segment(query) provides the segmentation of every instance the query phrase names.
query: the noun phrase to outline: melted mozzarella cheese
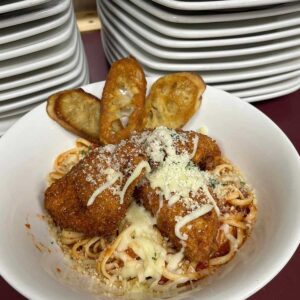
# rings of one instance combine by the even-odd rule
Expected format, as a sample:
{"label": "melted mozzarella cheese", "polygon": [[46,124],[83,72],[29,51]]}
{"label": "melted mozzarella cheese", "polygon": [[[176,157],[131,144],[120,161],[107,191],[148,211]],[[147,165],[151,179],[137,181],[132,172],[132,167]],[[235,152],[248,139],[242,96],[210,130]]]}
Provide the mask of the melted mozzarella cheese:
{"label": "melted mozzarella cheese", "polygon": [[148,162],[146,161],[141,161],[136,167],[135,169],[127,180],[121,192],[120,193],[120,204],[123,204],[125,195],[126,192],[131,183],[140,175],[143,169],[146,169],[146,172],[150,172],[151,170],[151,168]]}
{"label": "melted mozzarella cheese", "polygon": [[167,268],[169,271],[173,271],[177,270],[180,263],[184,257],[184,251],[185,247],[182,247],[180,251],[176,253],[171,255],[169,254],[167,257],[167,264],[168,262]]}
{"label": "melted mozzarella cheese", "polygon": [[[200,138],[196,135],[193,140],[193,150],[191,154],[185,152],[177,154],[173,139],[180,139],[183,143],[188,142],[173,130],[168,129],[164,127],[158,127],[150,134],[145,143],[147,155],[154,161],[159,163],[157,167],[152,173],[145,174],[150,183],[151,188],[155,189],[158,193],[160,197],[159,206],[159,211],[162,206],[161,198],[167,201],[170,207],[180,200],[192,212],[183,217],[179,217],[175,229],[176,236],[182,240],[187,240],[187,234],[181,234],[180,229],[185,225],[195,219],[205,214],[214,208],[219,216],[220,212],[214,199],[211,195],[206,185],[206,181],[203,173],[191,160],[196,153]],[[196,202],[191,195],[195,195],[200,192],[204,195],[208,204]]]}
{"label": "melted mozzarella cheese", "polygon": [[108,169],[104,170],[104,174],[107,175],[106,180],[106,182],[105,182],[98,187],[93,193],[89,199],[87,203],[87,206],[89,206],[93,204],[97,196],[99,195],[105,190],[113,185],[122,175],[120,172],[118,172],[111,168],[106,168]]}
{"label": "melted mozzarella cheese", "polygon": [[[117,248],[116,256],[124,262],[124,266],[120,270],[120,275],[124,278],[128,279],[133,278],[137,278],[139,282],[143,282],[150,277],[156,281],[160,280],[163,274],[164,268],[166,268],[170,271],[181,272],[179,266],[184,257],[184,246],[179,252],[172,254],[168,254],[161,235],[154,227],[156,221],[144,207],[140,206],[133,202],[127,212],[125,219],[130,225],[124,232],[124,234]],[[139,259],[134,258],[124,252],[126,249],[131,249]]]}
{"label": "melted mozzarella cheese", "polygon": [[167,253],[162,244],[163,241],[161,236],[157,230],[153,226],[155,223],[155,219],[142,207],[133,202],[126,215],[126,220],[131,224],[129,228],[126,229],[126,233],[123,237],[117,249],[120,252],[130,248],[140,259],[136,260],[128,256],[126,257],[119,257],[124,261],[124,265],[121,270],[121,275],[125,278],[132,278],[137,277],[140,282],[144,281],[148,276],[156,279],[160,279],[162,274],[165,263]]}
{"label": "melted mozzarella cheese", "polygon": [[195,135],[194,139],[193,140],[193,151],[190,157],[191,160],[195,155],[198,147],[199,142],[199,138],[198,135]]}
{"label": "melted mozzarella cheese", "polygon": [[213,205],[208,204],[204,204],[204,205],[188,214],[183,217],[179,218],[175,226],[175,233],[178,238],[182,240],[187,240],[188,238],[187,234],[182,234],[180,230],[183,227],[187,224],[200,217],[204,215],[213,209]]}

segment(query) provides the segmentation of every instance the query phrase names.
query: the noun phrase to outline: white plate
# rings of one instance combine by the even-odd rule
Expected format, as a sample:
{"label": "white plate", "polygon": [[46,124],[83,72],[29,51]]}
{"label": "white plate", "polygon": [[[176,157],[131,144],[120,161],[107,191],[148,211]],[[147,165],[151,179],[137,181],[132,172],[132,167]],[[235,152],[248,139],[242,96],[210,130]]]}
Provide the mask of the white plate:
{"label": "white plate", "polygon": [[0,5],[0,14],[18,10],[34,6],[45,3],[51,1],[49,0],[22,0],[20,1],[13,1],[13,3],[9,3]]}
{"label": "white plate", "polygon": [[69,19],[65,23],[60,26],[56,28],[28,38],[2,45],[0,49],[0,61],[9,60],[9,59],[37,52],[55,46],[64,42],[69,39],[71,35],[74,31],[76,27],[75,18],[72,14]]}
{"label": "white plate", "polygon": [[169,23],[160,19],[159,19],[135,6],[131,2],[120,0],[112,0],[112,2],[106,0],[102,0],[107,6],[111,7],[113,11],[118,10],[125,11],[133,18],[138,20],[147,26],[158,32],[167,36],[183,39],[209,38],[220,37],[238,36],[280,29],[300,24],[300,14],[296,12],[284,15],[264,18],[253,20],[245,20],[234,22],[194,24],[183,24]]}
{"label": "white plate", "polygon": [[[264,42],[259,44],[240,46],[231,46],[214,48],[208,48],[184,49],[186,50],[179,49],[175,49],[171,47],[167,48],[156,45],[145,39],[134,31],[130,29],[115,16],[107,10],[104,14],[108,17],[107,19],[115,26],[119,33],[147,52],[157,57],[165,59],[183,60],[192,59],[218,58],[263,53],[283,49],[300,45],[300,35],[286,38],[270,42]],[[300,8],[300,2],[299,4],[299,10]]]}
{"label": "white plate", "polygon": [[23,107],[0,114],[0,123],[2,118],[12,117],[24,113],[24,114],[28,112],[40,104],[40,102],[36,103],[34,103],[34,104]]}
{"label": "white plate", "polygon": [[[247,97],[243,97],[242,100],[249,102],[257,102],[255,101],[274,99],[275,97],[285,95],[293,92],[298,89],[298,84],[292,88],[279,91],[275,93],[259,95],[260,96]],[[267,78],[263,78],[257,81],[262,85],[275,82],[280,82],[284,79],[287,79],[291,77],[298,77],[300,75],[300,71],[298,70],[293,73],[289,73]],[[124,56],[117,53],[111,46],[105,38],[102,38],[102,43],[104,48],[104,52],[110,64],[116,60]],[[249,87],[255,87],[255,80],[243,83],[237,82],[237,88],[235,88],[235,83],[228,84],[231,90],[237,90],[238,87],[245,86],[246,89],[249,83]],[[164,75],[155,73],[147,71],[144,66],[145,73],[149,75],[150,74],[156,74],[152,76]],[[294,66],[293,62],[291,62],[287,65],[287,69]],[[201,74],[207,83],[207,76],[201,73]],[[219,86],[221,86],[225,89],[227,85],[224,84]],[[270,70],[265,70],[268,72],[272,74],[272,69]],[[298,68],[300,68],[300,59],[298,63]],[[255,93],[256,89],[255,88],[251,90]],[[263,68],[261,72],[265,71]],[[215,87],[219,87],[216,84]],[[103,36],[103,30],[102,33]],[[245,73],[240,73],[243,74]]]}
{"label": "white plate", "polygon": [[247,97],[242,100],[244,100],[248,102],[255,102],[264,100],[273,99],[282,96],[290,94],[300,89],[300,84],[296,84],[296,85],[287,89],[286,89],[272,93],[256,96],[251,97]]}
{"label": "white plate", "polygon": [[177,1],[171,0],[152,0],[152,1],[164,6],[180,10],[212,10],[225,9],[240,8],[257,7],[269,5],[279,4],[284,3],[295,2],[298,0],[230,0],[214,1],[216,0],[208,1],[181,1],[175,0]]}
{"label": "white plate", "polygon": [[52,16],[60,13],[64,11],[70,6],[71,0],[58,0],[56,1],[51,1],[41,6],[33,7],[31,9],[27,9],[20,14],[16,14],[12,13],[7,16],[8,17],[1,16],[0,23],[0,29],[8,27],[26,23]]}
{"label": "white plate", "polygon": [[[232,90],[233,94],[238,97],[240,95],[234,91],[241,88],[241,86],[248,87],[246,94],[253,96],[243,96],[241,99],[247,102],[253,102],[273,99],[280,96],[287,95],[299,89],[300,88],[299,79],[300,72],[298,69],[297,71],[289,73],[262,79],[258,80],[248,81],[241,83],[235,83],[219,85],[215,85],[216,88],[221,87],[225,90],[229,86],[228,90]],[[115,52],[110,49],[110,45],[107,44],[105,39],[102,38],[102,43],[106,57],[110,64],[111,64],[116,60],[120,58]],[[276,85],[270,85],[261,89],[256,88],[257,85],[265,85],[269,83],[273,83],[276,82],[280,82],[279,87]],[[286,81],[284,85],[281,83],[283,79],[295,78],[293,82]],[[287,85],[290,88],[286,88]],[[250,86],[253,89],[249,89]],[[266,92],[273,91],[270,93]]]}
{"label": "white plate", "polygon": [[44,80],[41,80],[33,84],[24,86],[17,89],[13,89],[2,92],[0,92],[0,103],[2,103],[2,101],[9,100],[13,100],[17,98],[25,95],[43,91],[44,90],[64,83],[68,81],[73,80],[76,78],[83,72],[84,68],[84,55],[85,54],[81,53],[79,61],[75,68],[69,72],[63,74],[59,76],[56,76],[52,78]]}
{"label": "white plate", "polygon": [[269,52],[265,54],[264,53],[252,55],[247,55],[239,57],[219,58],[212,59],[182,60],[181,61],[162,59],[156,57],[145,51],[144,49],[140,48],[127,39],[122,35],[109,23],[109,19],[102,14],[101,17],[103,28],[110,33],[106,37],[111,40],[121,51],[126,49],[126,52],[135,57],[144,65],[155,70],[168,71],[210,71],[240,69],[265,65],[276,63],[294,58],[300,58],[300,47],[293,47],[288,49]]}
{"label": "white plate", "polygon": [[[32,110],[46,100],[47,98],[50,94],[43,94],[38,102],[35,103],[24,107],[3,113],[1,113],[0,118],[0,136],[1,136],[17,121],[26,113]],[[63,89],[67,89],[76,88],[79,86],[87,84],[89,81],[89,77],[86,73],[85,76],[81,76],[80,78],[84,77],[84,81],[80,81],[82,82],[77,81],[72,84],[70,84],[66,86],[61,85],[59,86],[60,90]],[[80,71],[83,73],[86,71],[84,69]],[[53,89],[53,93],[56,92]]]}
{"label": "white plate", "polygon": [[0,91],[17,88],[26,85],[34,83],[38,81],[43,80],[66,73],[75,68],[78,63],[80,54],[82,50],[80,49],[75,52],[75,56],[72,56],[63,61],[41,69],[23,74],[5,78],[0,80]]}
{"label": "white plate", "polygon": [[253,88],[268,84],[282,82],[282,80],[293,78],[300,76],[300,70],[295,70],[297,71],[294,71],[278,75],[266,77],[265,78],[250,80],[237,82],[213,85],[217,88],[222,89],[226,91],[232,91],[236,90],[243,89]]}
{"label": "white plate", "polygon": [[236,90],[232,92],[235,96],[243,98],[247,98],[257,96],[274,93],[285,90],[289,90],[289,89],[294,87],[295,86],[300,85],[300,77],[298,76],[297,76],[292,78],[275,83],[267,84],[263,86],[259,87],[249,88],[241,90]]}
{"label": "white plate", "polygon": [[101,40],[101,44],[102,44],[105,56],[108,61],[110,65],[116,60],[118,59],[117,56],[113,55],[112,52],[112,51],[107,43],[107,41],[103,33],[103,30],[101,30],[100,35]]}
{"label": "white plate", "polygon": [[[201,109],[190,121],[186,128],[197,129],[203,124],[209,128],[209,133],[220,142],[223,153],[242,169],[248,179],[256,189],[259,210],[258,221],[251,236],[233,260],[213,276],[210,284],[204,288],[199,287],[175,298],[216,300],[225,299],[238,300],[247,298],[270,281],[286,264],[298,246],[300,239],[300,196],[299,185],[300,159],[297,152],[289,140],[277,126],[257,109],[233,96],[208,86],[203,98]],[[15,288],[26,297],[33,300],[92,299],[97,297],[86,291],[91,288],[90,281],[79,278],[63,258],[61,252],[49,234],[47,223],[37,216],[45,213],[43,203],[43,195],[47,175],[57,154],[72,146],[76,137],[62,128],[48,117],[43,104],[18,121],[0,140],[0,199],[0,218],[5,226],[0,227],[1,242],[0,251],[0,271],[2,276]],[[85,87],[87,91],[98,96],[102,94],[103,82]],[[35,243],[42,243],[46,251],[39,252],[35,247]],[[108,299],[107,295],[98,295],[97,299]],[[26,222],[32,226],[29,232],[25,227]],[[148,80],[149,88],[153,81]],[[62,272],[55,271],[59,267]]]}
{"label": "white plate", "polygon": [[281,74],[262,78],[243,81],[240,81],[231,83],[227,83],[215,84],[214,87],[221,89],[225,91],[231,91],[245,89],[262,86],[267,84],[280,82],[284,80],[300,76],[300,69],[298,70]]}
{"label": "white plate", "polygon": [[251,11],[237,12],[229,12],[225,13],[215,12],[211,12],[195,11],[191,14],[188,14],[184,11],[180,11],[165,9],[164,7],[158,6],[150,1],[146,0],[129,0],[143,10],[153,15],[154,16],[166,21],[176,23],[183,23],[187,24],[192,23],[201,23],[222,22],[242,20],[258,19],[259,18],[272,16],[281,15],[297,11],[299,11],[300,7],[300,3],[290,3],[263,8],[259,10],[255,9]]}
{"label": "white plate", "polygon": [[[40,99],[40,101],[24,106],[4,112],[0,113],[0,119],[16,115],[30,111],[42,102],[46,100],[45,99],[44,97]],[[84,64],[81,69],[80,72],[85,74],[85,79],[83,84],[87,84],[89,82],[88,65],[83,49],[83,46],[81,42],[80,42],[78,46],[80,47],[76,53],[75,67],[76,66],[81,62],[78,60],[82,60],[83,64]],[[75,88],[77,87],[72,87]]]}
{"label": "white plate", "polygon": [[[209,47],[229,46],[238,45],[250,44],[270,41],[274,41],[279,39],[294,36],[300,34],[300,27],[298,26],[291,27],[269,32],[258,33],[253,35],[233,37],[229,38],[205,39],[188,40],[178,39],[166,36],[161,34],[153,29],[146,26],[138,20],[134,19],[124,12],[116,8],[112,13],[119,18],[126,26],[139,34],[149,41],[157,45],[166,47],[190,49],[190,48]],[[101,2],[98,0],[98,7]],[[112,8],[113,4],[108,7],[108,8]]]}
{"label": "white plate", "polygon": [[[230,84],[234,84],[231,82],[261,78],[262,79],[265,77],[271,76],[280,75],[284,73],[291,72],[300,69],[300,58],[299,58],[281,62],[275,65],[269,65],[255,68],[255,67],[244,70],[225,70],[221,72],[219,71],[204,71],[202,72],[198,71],[204,78],[207,83],[214,84],[219,83],[230,82]],[[115,44],[111,44],[110,40],[105,36],[105,30],[102,30],[103,41],[104,39],[105,43],[103,44],[107,46],[113,61],[129,55],[129,53],[124,50],[120,53],[120,49],[115,48]],[[145,73],[150,76],[158,76],[163,75],[169,73],[164,71],[156,70],[143,66]]]}
{"label": "white plate", "polygon": [[84,69],[80,72],[80,76],[62,84],[60,84],[54,87],[38,92],[14,99],[10,101],[1,102],[0,105],[0,114],[3,113],[32,104],[36,103],[40,101],[44,101],[52,94],[58,91],[63,90],[69,89],[76,88],[84,84],[88,83],[88,69],[86,65],[84,65]]}
{"label": "white plate", "polygon": [[68,10],[56,15],[52,16],[42,19],[27,23],[14,26],[7,28],[0,29],[0,45],[11,42],[16,41],[29,37],[45,32],[58,27],[65,23],[70,17],[72,13],[72,7],[69,7]]}
{"label": "white plate", "polygon": [[67,41],[59,45],[39,52],[16,58],[16,59],[4,61],[0,62],[0,79],[21,74],[43,68],[49,66],[67,59],[71,56],[75,54],[75,50],[77,45],[78,35],[76,28],[71,36]]}

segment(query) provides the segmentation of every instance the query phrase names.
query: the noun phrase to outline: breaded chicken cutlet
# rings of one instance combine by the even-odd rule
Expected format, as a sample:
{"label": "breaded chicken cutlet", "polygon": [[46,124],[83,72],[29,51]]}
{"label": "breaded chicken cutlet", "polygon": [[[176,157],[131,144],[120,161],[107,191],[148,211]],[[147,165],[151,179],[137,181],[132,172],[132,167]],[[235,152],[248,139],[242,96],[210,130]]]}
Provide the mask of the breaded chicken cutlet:
{"label": "breaded chicken cutlet", "polygon": [[117,146],[108,145],[108,146],[96,148],[75,166],[63,177],[52,184],[45,192],[45,207],[53,219],[56,224],[65,229],[70,229],[91,236],[98,235],[107,237],[113,235],[116,231],[127,210],[132,200],[132,194],[136,185],[140,180],[144,173],[144,169],[140,167],[140,172],[128,186],[125,186],[128,179],[140,163],[144,161],[144,157],[141,152],[134,144],[128,142]]}
{"label": "breaded chicken cutlet", "polygon": [[[218,145],[209,137],[192,131],[172,130],[163,127],[134,134],[128,140],[124,140],[117,145],[109,145],[97,148],[75,166],[71,171],[48,188],[45,194],[45,206],[56,223],[63,228],[70,229],[92,236],[99,235],[108,237],[115,233],[131,202],[133,192],[136,188],[135,196],[145,207],[149,211],[157,217],[157,227],[178,249],[182,247],[182,242],[176,233],[176,225],[179,218],[183,218],[190,214],[195,207],[200,208],[202,204],[207,204],[208,200],[200,186],[192,195],[188,195],[188,202],[176,201],[171,206],[168,198],[160,194],[160,189],[151,186],[151,177],[169,158],[176,159],[173,163],[181,163],[175,158],[183,155],[186,163],[185,168],[193,168],[196,172],[201,171],[197,165],[205,165],[206,161],[219,156],[220,152]],[[192,220],[180,229],[181,235],[186,235],[185,248],[185,256],[192,261],[206,263],[215,247],[215,240],[219,225],[218,218],[215,211],[211,209],[207,213]],[[123,199],[121,195],[127,182],[130,182]],[[135,173],[135,177],[130,177]]]}
{"label": "breaded chicken cutlet", "polygon": [[188,182],[190,177],[196,176],[197,180],[201,181],[200,171],[198,165],[204,165],[213,158],[220,156],[221,152],[217,144],[209,137],[196,132],[177,130],[171,130],[161,127],[154,130],[150,136],[144,142],[145,151],[149,158],[153,167],[152,172],[137,189],[135,194],[147,210],[151,212],[157,219],[157,227],[164,236],[168,237],[175,247],[179,249],[182,247],[182,241],[177,235],[186,235],[184,254],[190,260],[199,263],[206,264],[214,251],[216,246],[216,238],[219,225],[218,216],[213,208],[202,216],[193,219],[181,228],[180,233],[176,232],[176,225],[180,219],[186,217],[195,210],[200,211],[203,204],[209,204],[212,208],[214,200],[207,189],[204,189],[199,185],[197,189],[189,192],[176,198],[176,189],[179,195],[185,188],[184,184],[192,187],[196,182]]}
{"label": "breaded chicken cutlet", "polygon": [[[190,222],[181,229],[181,233],[187,235],[187,239],[185,242],[184,256],[191,261],[198,263],[207,264],[211,255],[216,249],[216,238],[219,225],[218,217],[215,211],[213,210],[200,217]],[[177,237],[175,233],[175,228],[178,219],[187,215],[192,211],[181,201],[169,206],[165,198],[161,207],[159,194],[157,190],[151,188],[150,183],[147,182],[138,188],[135,195],[141,202],[146,209],[156,216],[158,229],[164,236],[168,237],[171,243],[178,249],[182,249],[182,240]],[[200,192],[197,196],[193,197],[193,202],[200,204],[204,197]]]}

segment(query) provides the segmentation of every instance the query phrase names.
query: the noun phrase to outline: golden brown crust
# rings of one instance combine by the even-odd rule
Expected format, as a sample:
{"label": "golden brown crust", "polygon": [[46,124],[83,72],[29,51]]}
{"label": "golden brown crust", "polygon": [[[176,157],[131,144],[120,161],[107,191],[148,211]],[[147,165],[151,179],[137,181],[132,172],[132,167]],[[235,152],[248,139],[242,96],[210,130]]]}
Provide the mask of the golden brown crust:
{"label": "golden brown crust", "polygon": [[196,150],[192,160],[195,164],[199,165],[201,169],[206,169],[206,164],[210,161],[216,157],[221,157],[221,151],[218,145],[215,140],[208,136],[197,132],[191,131],[185,131],[178,129],[175,131],[179,134],[184,134],[187,142],[183,143],[179,140],[174,142],[176,148],[178,153],[187,151],[192,154],[194,146],[195,140],[196,137],[198,142]]}
{"label": "golden brown crust", "polygon": [[164,126],[175,129],[183,127],[198,109],[200,105],[202,95],[206,87],[205,83],[199,75],[192,73],[183,72],[181,73],[176,73],[167,75],[160,78],[152,85],[150,93],[146,100],[146,109],[145,128],[154,128],[158,126]]}
{"label": "golden brown crust", "polygon": [[201,169],[206,169],[206,166],[207,162],[221,155],[221,151],[216,141],[209,137],[209,136],[198,133],[194,133],[199,136],[199,141],[197,149],[195,154],[193,158],[193,161],[200,166]]}
{"label": "golden brown crust", "polygon": [[[207,263],[211,255],[215,249],[215,241],[219,225],[218,217],[213,209],[212,211],[184,226],[181,231],[182,233],[187,235],[188,237],[185,248],[185,255],[189,260],[203,263]],[[169,207],[165,200],[157,216],[157,224],[158,228],[163,235],[169,238],[173,245],[178,249],[182,248],[181,240],[176,236],[175,232],[176,218],[179,216],[184,216],[188,214],[187,208],[180,202],[178,202]],[[153,190],[148,182],[139,187],[136,193],[137,196],[143,204],[146,209],[154,215],[156,215],[159,208],[159,196],[154,189]],[[193,199],[201,201],[201,197],[199,199]]]}
{"label": "golden brown crust", "polygon": [[103,91],[101,105],[100,128],[100,141],[104,144],[115,144],[124,139],[127,139],[133,131],[139,131],[143,129],[143,123],[145,111],[144,108],[145,104],[146,82],[143,70],[136,60],[132,57],[128,57],[117,61],[113,63],[109,72]]}
{"label": "golden brown crust", "polygon": [[73,90],[68,90],[57,93],[49,97],[47,104],[47,112],[49,116],[63,127],[69,131],[94,143],[99,144],[99,129],[100,107],[100,101],[94,96],[81,89],[77,89]]}
{"label": "golden brown crust", "polygon": [[98,195],[90,206],[87,206],[88,201],[95,190],[107,181],[107,176],[104,169],[116,167],[117,162],[121,171],[127,170],[112,186],[114,188],[124,187],[125,183],[139,162],[144,159],[139,150],[133,145],[128,143],[118,147],[113,153],[100,147],[95,149],[87,156],[76,165],[63,177],[52,184],[45,192],[45,207],[57,225],[65,229],[70,229],[91,236],[99,235],[107,237],[111,236],[115,233],[129,206],[132,200],[132,194],[135,187],[143,175],[143,172],[132,182],[126,191],[123,204],[121,203],[119,194],[115,193],[113,189],[108,188]]}
{"label": "golden brown crust", "polygon": [[[186,233],[188,237],[185,250],[185,256],[190,260],[206,264],[214,251],[216,246],[215,240],[219,226],[218,218],[214,210],[197,219],[187,224],[192,226],[190,229],[187,225],[182,228],[182,233]],[[174,145],[178,154],[185,152],[193,153],[194,144],[197,140],[197,146],[194,157],[192,159],[194,163],[202,166],[212,159],[219,156],[221,152],[216,142],[208,136],[192,131],[177,130],[175,131],[185,139],[174,139]],[[180,216],[184,216],[188,214],[188,210],[180,201],[168,207],[167,201],[163,201],[163,205],[157,216],[157,224],[158,228],[163,235],[168,237],[175,247],[181,249],[181,240],[175,234],[176,217]],[[138,198],[149,212],[156,216],[159,207],[159,194],[150,186],[149,182],[146,182],[139,187],[136,192],[137,200]],[[200,204],[204,196],[198,194],[191,198]]]}

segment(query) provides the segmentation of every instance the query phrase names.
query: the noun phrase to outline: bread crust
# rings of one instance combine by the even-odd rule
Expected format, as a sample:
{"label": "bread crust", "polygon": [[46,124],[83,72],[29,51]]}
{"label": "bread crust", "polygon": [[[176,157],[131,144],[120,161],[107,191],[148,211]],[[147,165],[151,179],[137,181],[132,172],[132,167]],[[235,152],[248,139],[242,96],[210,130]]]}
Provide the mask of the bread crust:
{"label": "bread crust", "polygon": [[100,107],[100,103],[99,99],[81,89],[75,89],[60,92],[50,96],[47,102],[47,112],[49,116],[67,130],[79,136],[88,140],[93,143],[99,144],[99,129]]}
{"label": "bread crust", "polygon": [[137,61],[133,57],[129,57],[117,61],[113,63],[109,72],[103,91],[101,105],[101,110],[99,130],[99,139],[104,144],[115,144],[124,139],[128,138],[133,131],[141,131],[143,128],[143,122],[145,114],[145,105],[146,83],[145,76],[143,70]]}
{"label": "bread crust", "polygon": [[175,129],[182,128],[199,108],[201,101],[203,92],[204,93],[206,86],[203,80],[197,73],[180,72],[182,73],[174,73],[161,77],[152,85],[150,93],[146,100],[146,109],[145,128],[151,129],[160,126],[164,126]]}

